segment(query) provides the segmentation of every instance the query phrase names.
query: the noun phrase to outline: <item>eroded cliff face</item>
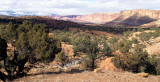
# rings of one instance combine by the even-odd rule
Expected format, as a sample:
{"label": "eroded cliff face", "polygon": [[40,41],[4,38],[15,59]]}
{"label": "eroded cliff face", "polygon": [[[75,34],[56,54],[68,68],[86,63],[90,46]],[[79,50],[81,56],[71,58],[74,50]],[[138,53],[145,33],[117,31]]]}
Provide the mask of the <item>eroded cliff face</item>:
{"label": "eroded cliff face", "polygon": [[117,13],[93,13],[95,14],[87,15],[79,16],[75,19],[83,20],[87,22],[93,23],[97,23],[101,24],[112,21],[113,20],[117,18],[118,16],[119,18],[119,14]]}
{"label": "eroded cliff face", "polygon": [[138,9],[134,10],[130,10],[122,11],[119,13],[97,13],[86,15],[77,15],[61,16],[55,16],[51,17],[59,20],[64,20],[76,22],[81,23],[91,23],[102,24],[119,25],[137,26],[143,26],[145,27],[150,26],[148,27],[155,26],[160,26],[160,10],[149,10],[141,9]]}
{"label": "eroded cliff face", "polygon": [[[137,10],[123,11],[120,12],[121,16],[128,18],[129,17],[136,16],[136,18],[147,17],[153,19],[160,19],[160,11],[156,10],[147,10],[137,9]],[[145,20],[145,18],[142,19]]]}
{"label": "eroded cliff face", "polygon": [[84,15],[70,16],[57,16],[51,17],[59,20],[67,20],[75,22],[86,23],[90,23],[103,24],[107,22],[109,22],[117,18],[118,16],[119,18],[119,14],[117,13],[93,13],[95,14]]}
{"label": "eroded cliff face", "polygon": [[156,21],[160,19],[160,11],[156,10],[148,10],[136,9],[138,10],[134,10],[122,11],[120,12],[120,16],[116,19],[109,23],[119,24],[128,25],[134,25],[138,26],[152,22]]}

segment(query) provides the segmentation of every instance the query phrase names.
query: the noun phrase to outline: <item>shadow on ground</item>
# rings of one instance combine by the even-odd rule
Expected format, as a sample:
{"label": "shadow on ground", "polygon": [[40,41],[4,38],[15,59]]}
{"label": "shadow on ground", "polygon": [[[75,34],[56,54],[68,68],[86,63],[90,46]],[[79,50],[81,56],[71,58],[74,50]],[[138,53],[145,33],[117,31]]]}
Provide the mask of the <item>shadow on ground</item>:
{"label": "shadow on ground", "polygon": [[45,72],[33,74],[29,74],[26,76],[33,76],[37,75],[50,74],[58,74],[65,73],[72,74],[77,73],[81,73],[85,71],[93,71],[91,70],[81,70],[73,69],[70,71],[66,72],[62,71],[58,72]]}

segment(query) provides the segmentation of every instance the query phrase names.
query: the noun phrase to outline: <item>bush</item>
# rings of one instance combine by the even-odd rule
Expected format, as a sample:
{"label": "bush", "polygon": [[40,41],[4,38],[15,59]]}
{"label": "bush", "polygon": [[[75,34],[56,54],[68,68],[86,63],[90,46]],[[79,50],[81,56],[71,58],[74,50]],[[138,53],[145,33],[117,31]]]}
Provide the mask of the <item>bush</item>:
{"label": "bush", "polygon": [[0,37],[0,61],[1,61],[0,65],[1,67],[0,68],[6,69],[5,70],[6,73],[5,73],[1,71],[0,70],[1,75],[0,79],[4,81],[6,80],[4,79],[8,79],[6,78],[12,79],[21,75],[22,74],[24,74],[24,66],[27,61],[26,59],[22,59],[22,60],[18,58],[19,56],[20,55],[16,53],[16,52],[15,50],[13,55],[7,55],[7,44],[6,40],[5,40]]}
{"label": "bush", "polygon": [[140,72],[143,70],[139,70],[141,69],[139,68],[143,66],[144,67],[146,62],[147,62],[148,57],[148,53],[147,52],[143,52],[143,48],[142,50],[141,46],[137,45],[134,49],[134,52],[132,53],[127,53],[120,56],[121,55],[117,55],[113,61],[116,67],[120,68],[124,70],[135,72]]}
{"label": "bush", "polygon": [[56,46],[60,43],[58,41],[51,38],[49,38],[48,33],[48,29],[46,25],[40,24],[32,24],[32,23],[28,21],[24,21],[22,25],[21,23],[16,30],[17,31],[18,37],[15,43],[15,46],[18,52],[18,53],[22,55],[21,57],[28,57],[29,62],[32,63],[39,61],[48,62],[53,60],[55,56],[55,54],[59,52],[61,49],[58,47]]}
{"label": "bush", "polygon": [[123,35],[125,38],[129,37],[131,33],[131,31],[126,31],[128,32],[124,32]]}
{"label": "bush", "polygon": [[69,60],[66,54],[65,55],[63,49],[62,51],[58,53],[56,58],[58,62],[59,62],[61,66],[64,66]]}
{"label": "bush", "polygon": [[124,54],[128,52],[129,52],[129,51],[132,47],[133,41],[123,39],[123,40],[120,41],[116,43],[116,49],[119,50],[120,50],[120,52]]}
{"label": "bush", "polygon": [[119,41],[118,40],[117,38],[109,38],[111,39],[107,39],[109,40],[107,41],[109,46],[112,50],[113,51],[117,50],[117,45],[115,44]]}
{"label": "bush", "polygon": [[62,42],[71,42],[71,38],[70,38],[72,35],[72,33],[65,31],[56,30],[56,31],[51,32],[55,34],[54,35],[53,37],[61,41]]}
{"label": "bush", "polygon": [[158,37],[160,33],[156,31],[154,32],[147,32],[149,33],[145,32],[142,32],[142,33],[138,35],[142,41],[148,41],[152,38],[157,38]]}
{"label": "bush", "polygon": [[150,40],[151,36],[152,38],[152,33],[151,32],[147,33],[146,32],[142,32],[139,36],[142,41],[146,41]]}
{"label": "bush", "polygon": [[77,55],[81,55],[82,53],[82,55],[86,54],[87,58],[89,58],[90,63],[91,61],[91,68],[94,68],[95,66],[95,61],[98,57],[99,54],[101,54],[105,56],[105,55],[110,56],[111,56],[112,52],[112,50],[110,49],[105,41],[99,41],[102,39],[97,38],[99,37],[89,35],[81,34],[79,35],[77,35],[73,37],[72,42],[75,54]]}
{"label": "bush", "polygon": [[132,53],[128,53],[121,55],[116,55],[114,59],[112,61],[117,68],[120,68],[124,70],[138,73],[141,72],[145,72],[151,74],[155,74],[159,75],[160,73],[159,68],[160,70],[160,59],[155,56],[149,57],[148,58],[148,53],[144,51],[143,50],[144,46],[143,45],[139,45],[139,44],[134,48],[134,52]]}
{"label": "bush", "polygon": [[142,32],[145,30],[142,28],[138,28],[137,31]]}
{"label": "bush", "polygon": [[152,55],[152,56],[148,58],[148,64],[149,62],[148,69],[147,69],[144,71],[151,73],[149,74],[153,74],[160,75],[160,58],[156,58],[158,57],[156,55]]}
{"label": "bush", "polygon": [[81,63],[81,69],[86,70],[93,68],[92,67],[92,60],[90,58],[86,57],[83,57],[85,58],[81,58],[83,59]]}
{"label": "bush", "polygon": [[[57,54],[60,50],[61,52],[61,47],[60,42],[54,39],[50,38],[49,39],[48,32],[48,27],[47,29],[46,25],[40,24],[34,24],[28,21],[24,21],[23,24],[18,24],[16,28],[6,28],[7,34],[8,35],[10,34],[14,34],[12,35],[16,37],[8,36],[7,36],[7,40],[9,37],[12,43],[13,42],[15,42],[11,45],[15,46],[15,49],[12,55],[7,55],[7,42],[11,42],[10,41],[6,41],[5,39],[0,38],[0,60],[1,65],[0,66],[4,68],[7,73],[7,76],[5,73],[1,72],[3,76],[1,77],[7,77],[5,78],[13,79],[22,75],[23,73],[24,75],[24,67],[27,61],[28,62],[33,64],[39,61],[45,63],[47,63],[51,61],[55,58],[55,54]],[[9,23],[9,27],[14,27],[15,24],[11,23]],[[0,77],[3,81],[4,79]],[[1,63],[1,61],[2,61],[4,62]],[[15,31],[10,31],[13,30]]]}

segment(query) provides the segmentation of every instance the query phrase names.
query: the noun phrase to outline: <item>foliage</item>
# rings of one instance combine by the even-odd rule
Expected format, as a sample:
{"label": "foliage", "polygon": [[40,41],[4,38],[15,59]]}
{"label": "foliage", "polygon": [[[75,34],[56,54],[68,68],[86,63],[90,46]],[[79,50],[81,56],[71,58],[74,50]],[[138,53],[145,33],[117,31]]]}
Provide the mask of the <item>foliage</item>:
{"label": "foliage", "polygon": [[33,63],[37,61],[48,61],[46,62],[53,60],[55,56],[55,54],[59,52],[60,48],[56,47],[58,46],[56,45],[60,43],[55,40],[50,38],[49,38],[48,34],[48,30],[46,26],[47,25],[39,24],[32,24],[32,23],[28,21],[24,21],[23,24],[18,25],[18,28],[16,30],[17,33],[15,34],[18,34],[15,44],[14,44],[18,52],[21,56],[22,59],[27,57],[30,59],[28,59],[30,63]]}
{"label": "foliage", "polygon": [[113,50],[111,51],[115,51],[117,48],[116,47],[116,43],[117,45],[118,39],[116,38],[110,38],[109,40],[108,38],[108,42],[107,40],[109,47]]}
{"label": "foliage", "polygon": [[[7,43],[5,39],[2,39],[0,36],[0,69],[4,67],[6,61],[7,55]],[[2,81],[6,81],[5,80],[7,77],[4,73],[0,71],[0,78]],[[3,61],[3,62],[2,63],[2,61]]]}
{"label": "foliage", "polygon": [[132,41],[130,40],[126,40],[124,39],[120,41],[117,43],[117,48],[115,48],[121,51],[119,52],[121,52],[125,54],[125,53],[129,52],[129,51],[132,47]]}
{"label": "foliage", "polygon": [[17,38],[16,30],[18,27],[18,25],[16,24],[11,23],[13,22],[9,22],[8,26],[6,27],[7,37],[6,36],[7,40],[11,41]]}
{"label": "foliage", "polygon": [[[55,53],[56,55],[60,50],[61,52],[61,47],[60,42],[55,39],[51,38],[49,38],[48,34],[49,32],[47,26],[43,24],[34,24],[28,21],[25,21],[21,24],[13,24],[11,21],[9,24],[6,28],[0,29],[6,31],[5,36],[5,37],[7,40],[7,41],[5,40],[0,38],[0,60],[5,64],[1,64],[0,66],[4,68],[7,73],[7,75],[2,72],[0,72],[4,76],[10,79],[13,79],[17,77],[21,76],[21,74],[24,74],[24,67],[27,61],[28,62],[33,64],[39,61],[42,62],[48,62],[52,61],[55,57]],[[8,41],[10,44],[11,42],[15,49],[13,53],[7,55],[7,43]],[[1,36],[3,36],[2,34]]]}
{"label": "foliage", "polygon": [[104,42],[102,49],[100,51],[103,55],[108,56],[112,56],[112,51],[109,46],[105,43]]}
{"label": "foliage", "polygon": [[6,26],[5,25],[1,25],[0,28],[0,34],[1,38],[7,38]]}
{"label": "foliage", "polygon": [[88,69],[92,68],[92,65],[93,61],[87,56],[88,57],[83,57],[82,60],[81,65],[81,69],[87,70]]}
{"label": "foliage", "polygon": [[150,73],[153,74],[160,75],[160,59],[159,57],[158,59],[156,55],[152,55],[152,56],[148,58],[148,64],[149,62],[148,69],[145,70],[145,71]]}
{"label": "foliage", "polygon": [[147,52],[143,51],[144,46],[140,44],[139,44],[133,49],[135,50],[131,53],[127,53],[122,55],[117,55],[112,61],[115,65],[115,66],[124,70],[135,72],[137,73],[142,72],[147,72],[147,73],[159,75],[160,73],[159,68],[160,70],[160,58],[158,58],[154,55],[150,57],[149,57]]}
{"label": "foliage", "polygon": [[53,33],[54,33],[53,37],[61,41],[62,42],[71,42],[71,38],[70,38],[72,35],[72,33],[70,32],[57,30],[52,32]]}
{"label": "foliage", "polygon": [[88,59],[91,63],[91,66],[89,67],[94,68],[95,64],[95,60],[97,59],[98,54],[103,54],[108,56],[108,55],[110,56],[112,52],[111,50],[106,43],[103,43],[104,41],[101,42],[100,39],[95,36],[88,35],[84,34],[79,34],[81,35],[74,36],[72,42],[72,43],[74,47],[74,53],[77,55],[81,55],[86,54]]}
{"label": "foliage", "polygon": [[152,38],[157,38],[159,36],[160,32],[158,31],[154,31],[156,32],[142,32],[142,33],[138,35],[142,41],[148,41]]}
{"label": "foliage", "polygon": [[67,56],[62,49],[57,55],[56,59],[57,59],[60,64],[60,65],[64,66],[68,61],[68,57]]}
{"label": "foliage", "polygon": [[131,33],[131,31],[126,31],[128,32],[124,32],[123,35],[125,38],[129,37]]}
{"label": "foliage", "polygon": [[1,68],[6,69],[4,70],[8,73],[7,74],[1,71],[0,70],[1,75],[0,79],[4,81],[6,80],[4,79],[10,78],[8,79],[12,79],[16,77],[22,75],[20,74],[24,74],[24,66],[27,61],[26,59],[21,60],[21,59],[18,58],[19,54],[15,53],[17,52],[15,50],[13,56],[11,54],[7,55],[7,44],[6,40],[5,40],[0,37],[0,58],[1,64],[0,62]]}
{"label": "foliage", "polygon": [[148,32],[142,32],[139,36],[142,41],[146,41],[150,40],[151,36],[152,38],[152,33],[151,32],[147,33]]}
{"label": "foliage", "polygon": [[120,68],[124,70],[135,72],[140,72],[144,70],[140,70],[140,67],[144,66],[142,67],[144,67],[147,61],[148,57],[148,53],[143,51],[143,47],[142,49],[141,45],[137,45],[134,49],[134,52],[130,53],[127,53],[120,56],[121,55],[117,55],[113,61],[116,67]]}
{"label": "foliage", "polygon": [[137,31],[142,32],[145,30],[142,28],[138,28]]}

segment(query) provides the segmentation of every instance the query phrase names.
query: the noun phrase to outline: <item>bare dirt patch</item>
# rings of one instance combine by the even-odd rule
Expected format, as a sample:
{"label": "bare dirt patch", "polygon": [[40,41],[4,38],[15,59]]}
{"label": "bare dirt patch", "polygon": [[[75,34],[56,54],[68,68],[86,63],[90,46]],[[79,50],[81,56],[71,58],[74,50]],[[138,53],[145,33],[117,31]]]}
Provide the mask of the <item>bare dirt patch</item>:
{"label": "bare dirt patch", "polygon": [[75,73],[61,73],[55,74],[57,73],[45,74],[46,73],[42,74],[34,75],[29,76],[14,80],[13,82],[158,82],[160,81],[160,77],[158,76],[150,76],[147,78],[136,76],[134,76],[136,75],[128,72],[115,72],[107,71],[104,73],[97,73],[90,71],[83,71],[85,72]]}

